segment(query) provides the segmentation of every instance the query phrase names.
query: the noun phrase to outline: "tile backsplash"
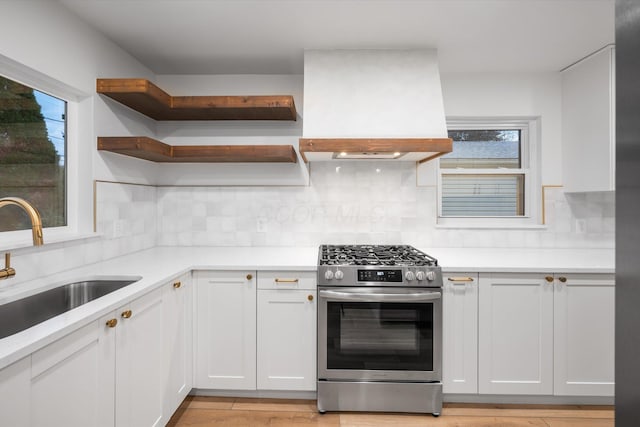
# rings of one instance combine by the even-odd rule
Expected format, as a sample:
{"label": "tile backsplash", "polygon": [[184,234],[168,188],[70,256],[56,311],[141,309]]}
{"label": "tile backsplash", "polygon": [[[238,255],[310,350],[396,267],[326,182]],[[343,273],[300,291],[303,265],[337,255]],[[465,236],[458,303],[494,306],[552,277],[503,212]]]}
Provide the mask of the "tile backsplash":
{"label": "tile backsplash", "polygon": [[548,187],[545,192],[546,227],[539,229],[468,229],[440,228],[436,226],[437,207],[436,187],[417,187],[415,167],[411,162],[315,162],[310,165],[311,186],[305,187],[157,187],[157,245],[216,246],[313,246],[323,243],[402,243],[425,247],[614,248],[614,206],[613,193],[565,194],[561,188]]}
{"label": "tile backsplash", "polygon": [[96,226],[101,236],[15,251],[11,262],[19,273],[11,282],[12,286],[37,278],[155,246],[314,246],[325,243],[409,244],[422,247],[614,248],[615,216],[614,193],[587,193],[565,194],[561,188],[548,187],[545,192],[546,227],[534,229],[461,229],[436,227],[436,188],[416,186],[415,167],[411,162],[315,162],[311,164],[311,186],[248,187],[162,187],[104,182],[98,182],[96,188]]}

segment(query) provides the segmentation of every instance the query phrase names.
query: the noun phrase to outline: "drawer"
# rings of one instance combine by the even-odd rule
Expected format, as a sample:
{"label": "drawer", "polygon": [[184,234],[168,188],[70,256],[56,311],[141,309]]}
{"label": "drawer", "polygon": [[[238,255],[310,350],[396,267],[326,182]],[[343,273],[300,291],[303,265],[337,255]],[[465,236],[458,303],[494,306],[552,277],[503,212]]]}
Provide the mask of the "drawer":
{"label": "drawer", "polygon": [[316,289],[317,285],[317,272],[313,271],[257,271],[258,282],[258,289]]}

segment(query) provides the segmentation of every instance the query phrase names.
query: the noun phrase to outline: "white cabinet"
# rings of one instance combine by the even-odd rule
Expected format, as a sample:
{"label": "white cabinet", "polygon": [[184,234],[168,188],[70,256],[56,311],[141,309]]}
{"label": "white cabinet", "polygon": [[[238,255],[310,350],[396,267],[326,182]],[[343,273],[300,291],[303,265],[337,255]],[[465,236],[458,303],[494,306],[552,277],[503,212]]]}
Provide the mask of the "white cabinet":
{"label": "white cabinet", "polygon": [[[31,419],[29,424],[4,424],[9,425],[53,426],[114,426],[114,350],[116,331],[105,324],[107,317],[105,318],[87,325],[57,341],[33,353],[31,357],[30,382],[30,396],[29,400]],[[21,405],[20,399],[13,400],[16,404]]]}
{"label": "white cabinet", "polygon": [[553,276],[549,283],[542,274],[508,274],[480,274],[479,287],[479,392],[486,394],[540,394],[551,395],[553,391]]}
{"label": "white cabinet", "polygon": [[235,390],[256,390],[256,298],[255,271],[197,271],[195,275],[196,287],[195,291],[196,305],[196,365],[195,386],[199,388]]}
{"label": "white cabinet", "polygon": [[257,332],[257,388],[263,390],[295,390],[314,391],[316,387],[316,319],[317,314],[316,281],[316,272],[258,272]]}
{"label": "white cabinet", "polygon": [[614,396],[614,347],[615,289],[613,275],[577,274],[559,274],[555,276],[554,327],[554,395],[574,395]]}
{"label": "white cabinet", "polygon": [[5,426],[30,426],[30,377],[31,357],[28,356],[0,370],[0,425]]}
{"label": "white cabinet", "polygon": [[443,274],[443,393],[478,393],[478,273],[462,273]]}
{"label": "white cabinet", "polygon": [[193,370],[193,331],[192,324],[193,305],[191,275],[188,273],[166,284],[163,288],[163,309],[164,357],[165,365],[162,370],[166,379],[164,401],[164,421],[168,421],[192,388]]}
{"label": "white cabinet", "polygon": [[568,192],[601,191],[615,190],[615,49],[609,46],[562,71],[562,148],[564,189]]}
{"label": "white cabinet", "polygon": [[163,403],[165,370],[163,340],[163,322],[162,289],[158,288],[122,307],[115,315],[118,322],[116,329],[116,423],[118,427],[130,426],[135,427],[142,427],[162,425],[167,421],[163,419]]}

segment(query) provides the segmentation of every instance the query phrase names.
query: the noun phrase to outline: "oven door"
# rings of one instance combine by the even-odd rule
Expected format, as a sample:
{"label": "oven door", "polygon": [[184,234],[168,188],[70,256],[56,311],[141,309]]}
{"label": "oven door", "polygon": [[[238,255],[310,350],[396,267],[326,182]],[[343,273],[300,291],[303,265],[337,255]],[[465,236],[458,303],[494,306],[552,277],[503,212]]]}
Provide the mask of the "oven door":
{"label": "oven door", "polygon": [[442,295],[440,289],[390,288],[348,288],[319,289],[318,336],[318,378],[322,380],[413,381],[441,381],[442,347]]}

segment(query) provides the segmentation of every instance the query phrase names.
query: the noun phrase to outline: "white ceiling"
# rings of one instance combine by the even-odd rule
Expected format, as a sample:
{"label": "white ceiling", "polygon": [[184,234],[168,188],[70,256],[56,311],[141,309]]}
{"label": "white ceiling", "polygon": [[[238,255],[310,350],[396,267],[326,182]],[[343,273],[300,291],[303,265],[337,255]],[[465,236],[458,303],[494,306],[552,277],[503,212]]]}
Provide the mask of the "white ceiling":
{"label": "white ceiling", "polygon": [[614,0],[58,0],[85,21],[137,58],[157,74],[301,74],[303,69],[303,49],[308,48],[405,48],[435,47],[439,50],[440,69],[445,72],[489,72],[558,71],[601,47],[614,42]]}

